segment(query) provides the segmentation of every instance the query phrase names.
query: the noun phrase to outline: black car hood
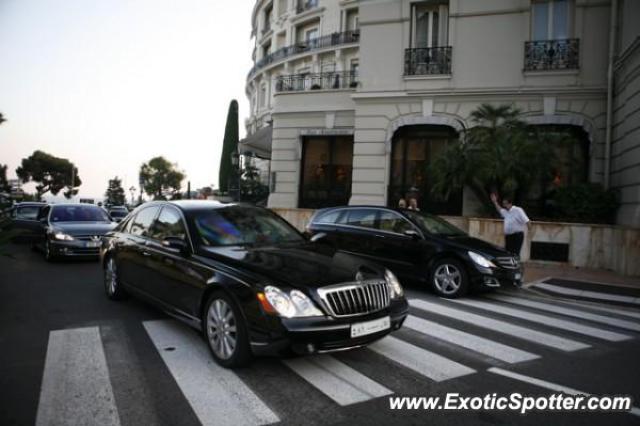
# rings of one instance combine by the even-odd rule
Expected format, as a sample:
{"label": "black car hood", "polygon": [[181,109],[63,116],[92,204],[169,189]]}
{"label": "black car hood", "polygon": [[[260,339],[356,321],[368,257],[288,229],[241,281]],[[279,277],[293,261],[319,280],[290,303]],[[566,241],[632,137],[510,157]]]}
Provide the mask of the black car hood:
{"label": "black car hood", "polygon": [[101,236],[114,229],[117,224],[110,222],[57,222],[52,224],[52,229],[74,236],[85,235],[94,235]]}
{"label": "black car hood", "polygon": [[447,244],[452,244],[461,249],[473,251],[492,257],[512,256],[505,249],[483,240],[465,235],[460,236],[452,236],[446,237]]}
{"label": "black car hood", "polygon": [[355,281],[357,272],[362,272],[364,278],[384,277],[384,269],[363,259],[337,250],[325,243],[306,243],[285,244],[277,246],[261,247],[254,248],[246,246],[214,247],[204,247],[199,254],[245,271],[257,274],[274,284],[283,284],[296,288],[315,288],[338,283]]}

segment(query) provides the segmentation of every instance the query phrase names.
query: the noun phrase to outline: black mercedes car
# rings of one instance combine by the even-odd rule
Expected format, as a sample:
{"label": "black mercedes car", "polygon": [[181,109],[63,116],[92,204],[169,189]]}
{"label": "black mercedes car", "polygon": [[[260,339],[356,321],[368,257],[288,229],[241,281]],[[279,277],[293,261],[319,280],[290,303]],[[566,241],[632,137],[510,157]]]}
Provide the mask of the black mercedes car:
{"label": "black mercedes car", "polygon": [[337,248],[348,253],[356,254],[386,266],[401,278],[426,283],[440,296],[454,298],[464,295],[471,286],[493,288],[511,284],[520,285],[522,278],[522,269],[519,259],[503,249],[487,242],[470,236],[437,216],[406,209],[393,209],[377,206],[349,206],[323,209],[315,212],[307,226],[307,232],[311,235],[321,236]]}
{"label": "black mercedes car", "polygon": [[282,218],[267,209],[236,204],[223,204],[212,201],[174,201],[147,203],[139,207],[112,232],[104,236],[101,249],[106,295],[113,300],[131,293],[157,305],[171,315],[201,330],[216,361],[227,368],[247,364],[253,355],[284,354],[290,352],[301,354],[320,353],[359,347],[371,343],[400,328],[408,312],[408,305],[401,285],[393,273],[367,260],[338,251],[328,245],[306,238]]}
{"label": "black mercedes car", "polygon": [[63,257],[99,257],[100,240],[104,234],[114,229],[116,225],[111,219],[105,210],[97,206],[89,204],[59,204],[44,206],[38,213],[39,237],[34,245],[42,250],[48,262]]}

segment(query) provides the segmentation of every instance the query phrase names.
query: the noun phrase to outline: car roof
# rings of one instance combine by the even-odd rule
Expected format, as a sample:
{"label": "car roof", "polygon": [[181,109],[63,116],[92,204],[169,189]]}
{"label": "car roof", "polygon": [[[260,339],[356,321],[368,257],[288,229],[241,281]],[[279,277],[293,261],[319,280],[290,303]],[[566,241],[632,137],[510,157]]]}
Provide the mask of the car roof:
{"label": "car roof", "polygon": [[14,205],[14,207],[34,206],[44,206],[48,204],[49,203],[43,202],[19,202]]}
{"label": "car roof", "polygon": [[58,204],[51,204],[51,207],[90,207],[101,208],[103,207],[94,204],[84,203],[62,203]]}
{"label": "car roof", "polygon": [[223,203],[213,200],[172,200],[168,201],[150,201],[138,206],[138,208],[142,207],[153,206],[172,205],[177,207],[186,212],[189,211],[194,211],[206,209],[217,209],[235,206],[251,207],[255,207],[255,206],[236,203]]}

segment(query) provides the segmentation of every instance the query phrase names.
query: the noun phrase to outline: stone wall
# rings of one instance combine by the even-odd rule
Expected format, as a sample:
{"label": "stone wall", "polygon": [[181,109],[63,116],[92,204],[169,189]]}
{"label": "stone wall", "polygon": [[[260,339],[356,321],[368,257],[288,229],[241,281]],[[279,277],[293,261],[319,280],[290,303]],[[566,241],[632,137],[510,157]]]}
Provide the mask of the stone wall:
{"label": "stone wall", "polygon": [[[528,261],[530,257],[530,241],[560,243],[569,244],[569,265],[582,268],[588,268],[612,270],[622,275],[640,277],[640,229],[619,226],[550,222],[534,222],[530,232],[526,237],[525,243],[522,251],[522,259]],[[502,220],[468,217],[457,217],[447,216],[443,218],[473,236],[500,246],[504,245]],[[303,232],[314,210],[307,209],[274,208],[273,210],[292,224]]]}

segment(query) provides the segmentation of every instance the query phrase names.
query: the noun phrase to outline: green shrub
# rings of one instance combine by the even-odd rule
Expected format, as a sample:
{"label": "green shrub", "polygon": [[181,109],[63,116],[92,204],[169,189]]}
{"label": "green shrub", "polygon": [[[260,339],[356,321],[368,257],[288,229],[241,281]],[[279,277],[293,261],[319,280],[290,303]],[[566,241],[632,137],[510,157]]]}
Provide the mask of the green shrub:
{"label": "green shrub", "polygon": [[614,190],[605,190],[600,184],[584,183],[563,187],[556,190],[551,199],[554,207],[554,215],[557,219],[571,221],[576,221],[586,223],[613,223],[615,220],[615,215],[619,206],[618,195]]}

